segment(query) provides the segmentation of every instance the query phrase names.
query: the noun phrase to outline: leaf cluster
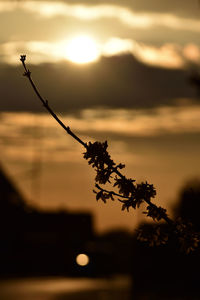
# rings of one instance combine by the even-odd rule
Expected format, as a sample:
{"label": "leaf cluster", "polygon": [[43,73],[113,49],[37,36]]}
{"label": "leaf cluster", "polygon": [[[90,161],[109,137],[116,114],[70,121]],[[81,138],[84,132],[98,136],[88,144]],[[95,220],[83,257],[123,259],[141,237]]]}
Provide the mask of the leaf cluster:
{"label": "leaf cluster", "polygon": [[[109,199],[113,201],[117,199],[122,205],[121,209],[129,211],[130,208],[136,209],[140,207],[142,203],[146,203],[146,209],[143,213],[148,217],[158,224],[161,220],[167,222],[168,226],[168,230],[163,231],[162,226],[158,225],[151,231],[146,232],[143,230],[138,231],[138,239],[144,242],[148,242],[149,246],[156,246],[166,244],[171,236],[175,235],[180,245],[180,249],[186,253],[189,253],[194,250],[199,246],[200,239],[200,235],[194,232],[191,226],[182,221],[174,221],[168,217],[166,209],[153,203],[152,200],[156,195],[156,191],[155,187],[147,182],[136,183],[135,179],[127,178],[118,171],[126,166],[121,163],[117,165],[111,158],[107,150],[108,146],[107,141],[105,142],[96,142],[87,144],[86,152],[84,153],[84,157],[88,162],[96,171],[95,184],[96,190],[94,190],[97,201],[102,200],[105,204]],[[112,188],[112,190],[108,190],[99,186],[103,184],[109,184]]]}
{"label": "leaf cluster", "polygon": [[150,217],[155,221],[161,221],[159,220],[166,218],[167,216],[166,211],[167,210],[163,208],[159,206],[159,207],[155,205],[153,205],[149,206],[151,205],[147,206],[147,211],[143,213],[145,214],[149,217]]}
{"label": "leaf cluster", "polygon": [[96,173],[95,181],[98,183],[102,184],[106,184],[108,182],[110,183],[111,174],[117,170],[117,169],[121,169],[125,167],[125,166],[121,164],[117,165],[114,162],[111,158],[107,150],[108,145],[107,141],[106,141],[102,143],[97,141],[93,143],[89,142],[86,147],[86,152],[84,152],[84,157],[87,161],[88,159],[88,164],[92,166],[95,169]]}
{"label": "leaf cluster", "polygon": [[196,233],[191,223],[187,223],[183,220],[179,218],[179,219],[176,220],[172,226],[163,226],[164,224],[149,227],[140,229],[138,231],[137,239],[142,242],[147,244],[151,247],[156,246],[160,246],[166,244],[169,240],[173,241],[183,253],[187,254],[191,253],[199,248],[200,238],[200,234]]}
{"label": "leaf cluster", "polygon": [[101,190],[98,192],[97,193],[94,189],[94,193],[96,193],[96,200],[98,201],[100,198],[105,204],[109,198],[110,199],[113,201],[114,201],[113,193],[112,191],[110,192]]}

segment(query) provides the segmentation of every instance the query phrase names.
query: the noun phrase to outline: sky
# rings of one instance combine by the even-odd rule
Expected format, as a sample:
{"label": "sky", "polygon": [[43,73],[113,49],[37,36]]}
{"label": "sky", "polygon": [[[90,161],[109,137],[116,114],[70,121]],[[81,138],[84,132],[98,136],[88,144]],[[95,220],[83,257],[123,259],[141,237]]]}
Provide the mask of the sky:
{"label": "sky", "polygon": [[200,177],[200,115],[199,96],[197,91],[190,81],[190,76],[200,68],[200,4],[198,0],[168,0],[130,1],[126,0],[90,1],[79,0],[53,1],[6,0],[0,2],[0,89],[1,93],[0,108],[0,138],[1,164],[15,181],[24,194],[29,203],[41,209],[91,211],[94,215],[95,229],[101,231],[122,227],[132,230],[139,221],[144,219],[142,211],[122,212],[120,204],[114,201],[106,204],[95,201],[95,196],[92,191],[94,187],[94,172],[83,158],[84,149],[65,133],[44,110],[23,74],[23,70],[19,58],[21,54],[27,54],[27,64],[31,71],[33,79],[43,96],[67,125],[86,142],[108,140],[109,149],[115,162],[121,162],[126,164],[125,174],[139,182],[146,180],[155,185],[157,192],[155,203],[168,208],[170,215],[177,202],[178,192],[185,182],[192,178]]}

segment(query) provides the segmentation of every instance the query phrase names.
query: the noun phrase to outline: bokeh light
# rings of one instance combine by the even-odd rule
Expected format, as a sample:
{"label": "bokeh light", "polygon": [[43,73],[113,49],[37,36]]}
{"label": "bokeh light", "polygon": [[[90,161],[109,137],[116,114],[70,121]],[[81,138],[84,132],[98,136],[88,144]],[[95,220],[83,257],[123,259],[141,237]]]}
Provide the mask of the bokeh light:
{"label": "bokeh light", "polygon": [[88,255],[84,254],[80,254],[78,255],[77,255],[76,259],[76,263],[81,266],[85,266],[88,265],[89,261],[89,259]]}

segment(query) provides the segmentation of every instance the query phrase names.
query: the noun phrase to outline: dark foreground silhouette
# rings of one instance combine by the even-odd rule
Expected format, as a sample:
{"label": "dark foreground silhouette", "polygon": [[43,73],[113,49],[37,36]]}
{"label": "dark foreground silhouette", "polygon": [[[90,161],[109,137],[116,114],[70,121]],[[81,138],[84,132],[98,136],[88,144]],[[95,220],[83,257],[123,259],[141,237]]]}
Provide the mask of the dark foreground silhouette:
{"label": "dark foreground silhouette", "polygon": [[[121,231],[117,231],[97,236],[94,231],[92,217],[90,213],[79,213],[59,212],[55,213],[45,212],[40,212],[26,205],[23,197],[1,169],[0,174],[0,272],[1,278],[31,276],[52,276],[104,277],[110,278],[112,274],[131,274],[133,279],[132,290],[132,300],[183,299],[195,300],[200,298],[199,274],[200,270],[200,255],[199,251],[188,254],[181,253],[176,241],[172,236],[167,245],[153,247],[137,241],[135,236],[132,240],[131,234]],[[186,184],[180,194],[179,204],[176,209],[176,214],[193,223],[195,231],[200,231],[200,220],[199,215],[200,201],[200,181],[196,180]],[[55,296],[53,300],[76,299],[89,299],[97,297],[111,300],[114,294],[102,288],[100,297],[98,290],[77,294],[62,292]],[[75,259],[78,253],[88,253],[91,262],[85,267],[78,266]],[[128,297],[129,291],[122,290],[123,297]],[[153,225],[140,225],[150,230]],[[115,299],[119,298],[120,293],[118,289]]]}
{"label": "dark foreground silhouette", "polygon": [[[75,276],[100,277],[109,276],[113,274],[127,274],[131,272],[131,267],[129,263],[132,250],[131,246],[132,236],[124,231],[117,231],[99,235],[94,232],[93,218],[91,213],[72,213],[67,211],[53,212],[42,212],[28,205],[19,191],[1,167],[0,172],[0,277],[7,277],[40,276]],[[89,261],[87,265],[83,266],[77,264],[76,260],[77,256],[82,253],[88,255]],[[126,251],[126,256],[121,255]]]}
{"label": "dark foreground silhouette", "polygon": [[[132,268],[134,281],[133,290],[133,300],[144,299],[152,300],[161,299],[178,299],[182,300],[186,299],[191,300],[196,299],[200,299],[200,287],[199,283],[200,263],[200,254],[199,250],[189,254],[182,253],[177,246],[177,241],[172,237],[167,245],[163,245],[155,247],[150,247],[140,242],[140,243],[135,240],[134,247],[134,251]],[[196,231],[200,231],[200,220],[199,216],[200,204],[200,180],[194,180],[186,184],[180,193],[179,200],[179,204],[176,209],[176,214],[185,220],[192,223]],[[151,230],[153,225],[140,225],[147,230]],[[165,225],[163,225],[163,230],[165,230]]]}

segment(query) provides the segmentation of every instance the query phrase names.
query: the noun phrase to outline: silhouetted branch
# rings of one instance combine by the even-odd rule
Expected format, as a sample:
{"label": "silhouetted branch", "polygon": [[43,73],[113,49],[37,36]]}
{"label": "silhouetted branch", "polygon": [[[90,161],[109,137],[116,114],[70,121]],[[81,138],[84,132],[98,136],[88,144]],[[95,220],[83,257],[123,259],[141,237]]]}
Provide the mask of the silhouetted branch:
{"label": "silhouetted branch", "polygon": [[[126,210],[139,208],[142,203],[147,203],[145,214],[156,222],[163,220],[168,224],[171,232],[176,235],[180,243],[182,249],[186,252],[192,251],[198,247],[200,239],[198,234],[193,231],[191,225],[178,221],[173,221],[167,214],[166,209],[163,208],[152,203],[151,199],[156,197],[156,191],[153,185],[147,182],[135,183],[135,180],[131,178],[127,178],[119,171],[126,166],[123,164],[116,164],[111,158],[107,150],[108,146],[107,141],[103,142],[85,143],[79,137],[73,133],[69,127],[64,125],[64,124],[57,116],[50,107],[47,101],[42,98],[31,77],[31,72],[27,68],[25,62],[26,56],[22,54],[20,59],[25,70],[24,76],[26,76],[31,84],[35,93],[46,109],[66,132],[82,145],[83,145],[86,150],[84,153],[84,157],[88,162],[96,171],[95,186],[98,190],[93,192],[96,193],[96,200],[101,199],[105,204],[109,198],[114,201],[116,197],[119,202],[122,203],[122,210]],[[163,237],[161,236],[161,231],[158,226],[154,233],[148,236],[141,232],[139,234],[139,238],[144,241],[149,240],[150,244],[154,244],[154,240],[156,245],[165,243],[168,239],[165,233]],[[99,184],[110,184],[114,189],[118,189],[118,193],[112,190],[103,189]]]}
{"label": "silhouetted branch", "polygon": [[60,125],[65,131],[81,144],[85,147],[87,147],[86,143],[85,143],[76,135],[71,131],[69,126],[65,126],[65,125],[58,117],[53,111],[50,107],[47,100],[44,100],[44,99],[40,94],[33,81],[31,77],[31,73],[29,69],[28,70],[25,63],[26,57],[26,55],[21,55],[21,57],[20,59],[22,63],[25,70],[24,76],[26,76],[29,80],[34,91],[43,105],[46,109],[52,116]]}

